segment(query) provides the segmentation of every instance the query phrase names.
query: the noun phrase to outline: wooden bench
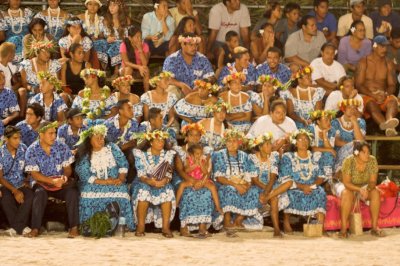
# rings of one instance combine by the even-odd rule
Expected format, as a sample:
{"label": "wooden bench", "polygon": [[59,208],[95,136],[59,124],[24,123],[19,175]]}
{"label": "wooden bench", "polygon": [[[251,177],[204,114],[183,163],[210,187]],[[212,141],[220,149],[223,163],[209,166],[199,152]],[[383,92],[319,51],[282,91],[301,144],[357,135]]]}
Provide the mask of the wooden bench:
{"label": "wooden bench", "polygon": [[[378,141],[400,141],[400,136],[386,137],[388,136],[377,136],[367,135],[365,140],[371,142],[371,154],[376,157],[377,153],[377,147]],[[388,172],[389,179],[390,178],[391,178],[394,170],[395,171],[400,170],[400,165],[393,165],[379,164],[378,166],[379,170],[384,170]]]}

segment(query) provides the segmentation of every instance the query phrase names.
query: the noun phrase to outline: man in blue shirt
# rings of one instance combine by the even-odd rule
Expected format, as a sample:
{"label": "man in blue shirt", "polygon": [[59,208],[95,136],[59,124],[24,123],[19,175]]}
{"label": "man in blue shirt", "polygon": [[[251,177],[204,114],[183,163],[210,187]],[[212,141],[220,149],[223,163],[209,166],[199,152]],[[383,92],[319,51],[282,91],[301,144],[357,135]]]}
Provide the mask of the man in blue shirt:
{"label": "man in blue shirt", "polygon": [[85,115],[81,111],[79,108],[71,108],[66,115],[67,119],[67,123],[58,128],[57,133],[57,139],[68,146],[75,155],[76,149],[75,145],[79,140],[81,133],[88,128],[83,123],[83,119]]}
{"label": "man in blue shirt", "polygon": [[329,0],[314,0],[314,10],[310,11],[308,15],[314,16],[316,18],[317,24],[317,29],[322,32],[323,32],[327,41],[332,43],[336,45],[337,47],[338,43],[336,36],[337,32],[337,20],[333,14],[328,11],[329,7]]}
{"label": "man in blue shirt", "polygon": [[272,76],[276,78],[283,84],[284,84],[290,80],[291,76],[291,71],[286,65],[279,63],[281,61],[282,53],[279,49],[280,48],[272,47],[267,51],[267,59],[264,63],[257,66],[256,69],[257,72],[256,77],[256,81],[260,75],[268,75]]}
{"label": "man in blue shirt", "polygon": [[15,119],[18,118],[20,109],[15,93],[10,88],[6,88],[5,85],[5,76],[4,72],[0,70],[0,119],[2,120],[2,124],[5,126]]}

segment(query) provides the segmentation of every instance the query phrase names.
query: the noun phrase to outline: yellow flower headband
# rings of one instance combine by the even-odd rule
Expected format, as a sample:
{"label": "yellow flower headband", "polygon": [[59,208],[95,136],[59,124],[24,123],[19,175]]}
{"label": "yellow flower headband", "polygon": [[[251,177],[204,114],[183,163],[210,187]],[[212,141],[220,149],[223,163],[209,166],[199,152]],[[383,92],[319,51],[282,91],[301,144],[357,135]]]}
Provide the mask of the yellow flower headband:
{"label": "yellow flower headband", "polygon": [[149,83],[152,87],[156,87],[159,81],[164,78],[174,78],[175,76],[172,72],[166,71],[161,72],[159,75],[153,77],[153,78],[149,80]]}
{"label": "yellow flower headband", "polygon": [[232,81],[233,80],[239,80],[242,84],[246,79],[246,75],[242,72],[235,72],[228,75],[223,78],[222,83],[225,85]]}
{"label": "yellow flower headband", "polygon": [[85,68],[87,69],[83,69],[80,73],[80,77],[83,79],[85,79],[86,76],[90,75],[94,75],[98,77],[106,77],[106,75],[105,71],[97,70],[99,69],[89,68]]}
{"label": "yellow flower headband", "polygon": [[218,93],[220,89],[220,87],[216,84],[212,84],[203,80],[195,80],[194,83],[194,87],[197,88],[202,88],[207,89],[209,93],[213,94],[214,93]]}
{"label": "yellow flower headband", "polygon": [[229,129],[225,131],[222,141],[225,144],[228,140],[232,139],[236,139],[238,140],[240,145],[243,144],[243,143],[245,139],[244,133],[235,129]]}
{"label": "yellow flower headband", "polygon": [[189,36],[185,37],[181,35],[178,38],[179,43],[186,43],[197,44],[201,43],[201,38],[196,36],[197,37],[193,37]]}
{"label": "yellow flower headband", "polygon": [[215,112],[221,112],[223,108],[224,109],[225,109],[228,114],[232,109],[232,106],[228,103],[224,101],[221,99],[219,99],[215,104],[211,105],[208,105],[207,104],[205,112],[209,114]]}
{"label": "yellow flower headband", "polygon": [[312,73],[313,71],[313,69],[309,66],[305,66],[307,67],[302,68],[296,73],[295,78],[298,79],[304,77],[304,76]]}
{"label": "yellow flower headband", "polygon": [[307,136],[310,142],[310,145],[312,145],[313,140],[314,136],[311,132],[305,129],[299,129],[292,133],[290,137],[290,142],[294,145],[296,144],[297,140],[296,140],[298,136],[303,134]]}
{"label": "yellow flower headband", "polygon": [[282,86],[281,82],[276,78],[270,75],[262,75],[260,76],[259,76],[257,81],[258,81],[259,84],[269,83],[275,88]]}
{"label": "yellow flower headband", "polygon": [[149,141],[156,139],[164,139],[164,140],[169,138],[169,133],[165,131],[158,130],[154,130],[154,131],[144,133],[142,139],[145,139]]}
{"label": "yellow flower headband", "polygon": [[359,107],[361,105],[361,101],[358,100],[353,98],[354,99],[345,99],[339,102],[338,105],[339,108],[345,108],[347,106],[354,106]]}
{"label": "yellow flower headband", "polygon": [[186,125],[183,128],[182,126],[181,132],[185,137],[189,131],[194,130],[200,132],[202,136],[203,135],[207,132],[206,131],[203,125],[198,123],[193,123]]}
{"label": "yellow flower headband", "polygon": [[53,85],[57,92],[62,90],[62,84],[60,80],[55,76],[50,73],[51,72],[45,71],[40,71],[37,73],[37,77],[39,81],[45,80],[49,82],[49,83]]}
{"label": "yellow flower headband", "polygon": [[318,110],[310,112],[310,116],[311,120],[315,121],[316,120],[320,119],[322,117],[329,117],[327,118],[332,119],[336,117],[336,111],[332,110]]}
{"label": "yellow flower headband", "polygon": [[39,133],[43,133],[47,131],[48,129],[53,128],[57,128],[58,126],[58,122],[56,121],[53,122],[43,127],[38,130]]}
{"label": "yellow flower headband", "polygon": [[44,50],[49,52],[51,53],[56,51],[56,46],[54,42],[52,41],[33,41],[30,45],[28,51],[28,56],[37,56],[37,55],[40,50]]}
{"label": "yellow flower headband", "polygon": [[118,78],[112,81],[112,86],[115,87],[119,87],[121,84],[126,82],[131,85],[132,83],[133,85],[134,80],[132,76],[130,75],[126,75],[124,76],[118,77]]}
{"label": "yellow flower headband", "polygon": [[268,142],[272,142],[273,136],[271,132],[266,132],[266,133],[255,138],[250,139],[248,143],[248,144],[251,149],[263,144],[268,141]]}

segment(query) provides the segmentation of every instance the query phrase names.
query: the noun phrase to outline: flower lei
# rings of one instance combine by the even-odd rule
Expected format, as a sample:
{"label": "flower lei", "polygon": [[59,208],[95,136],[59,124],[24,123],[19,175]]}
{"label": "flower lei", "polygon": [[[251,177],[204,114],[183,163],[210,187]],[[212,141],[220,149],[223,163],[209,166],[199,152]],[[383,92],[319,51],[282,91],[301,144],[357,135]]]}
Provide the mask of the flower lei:
{"label": "flower lei", "polygon": [[51,53],[56,51],[56,46],[54,42],[52,41],[48,41],[45,40],[41,41],[34,41],[29,45],[28,54],[29,57],[37,56],[37,55],[40,50],[44,50],[49,52]]}
{"label": "flower lei", "polygon": [[260,77],[259,75],[257,82],[260,84],[268,83],[272,84],[275,89],[282,86],[282,84],[278,79],[273,76],[269,75],[261,75]]}
{"label": "flower lei", "polygon": [[78,146],[82,143],[89,137],[93,136],[94,135],[99,135],[106,136],[107,134],[107,127],[104,125],[95,125],[84,131],[80,134],[80,138],[78,142],[74,145],[77,146]]}
{"label": "flower lei", "polygon": [[273,136],[271,132],[267,132],[255,138],[253,138],[248,141],[248,145],[250,149],[257,147],[259,145],[263,144],[268,141],[272,142]]}
{"label": "flower lei", "polygon": [[227,129],[224,134],[222,139],[222,143],[226,144],[227,141],[231,139],[236,139],[239,141],[239,145],[242,145],[245,139],[244,133],[235,129]]}
{"label": "flower lei", "polygon": [[311,146],[314,136],[311,132],[305,129],[300,129],[293,132],[290,137],[290,143],[294,145],[297,143],[297,139],[296,141],[297,136],[302,134],[306,135],[309,139],[310,143]]}
{"label": "flower lei", "polygon": [[296,73],[295,78],[298,79],[304,77],[304,76],[312,73],[313,71],[313,69],[309,66],[305,66],[307,67],[302,68]]}
{"label": "flower lei", "polygon": [[338,107],[341,108],[343,108],[347,106],[354,106],[359,107],[361,105],[361,101],[360,101],[356,99],[345,99],[343,100],[338,103]]}
{"label": "flower lei", "polygon": [[77,25],[82,25],[82,21],[80,20],[67,20],[65,23],[70,26]]}
{"label": "flower lei", "polygon": [[103,112],[106,106],[105,100],[110,96],[111,91],[109,87],[108,86],[104,86],[101,90],[101,100],[99,106],[92,112],[90,109],[90,97],[92,93],[91,88],[85,87],[83,91],[83,95],[84,95],[82,102],[82,113],[86,114],[89,119],[93,119],[96,117],[100,116]]}
{"label": "flower lei", "polygon": [[162,71],[159,75],[155,76],[151,79],[150,78],[149,83],[152,87],[156,87],[159,81],[164,78],[174,78],[175,76],[172,72],[166,71]]}
{"label": "flower lei", "polygon": [[325,117],[325,116],[331,119],[334,119],[332,118],[336,117],[336,111],[332,110],[315,110],[317,111],[312,111],[309,113],[310,115],[311,120],[315,121],[316,120],[320,119],[321,117]]}
{"label": "flower lei", "polygon": [[45,71],[40,71],[37,73],[37,77],[39,81],[45,80],[49,82],[52,86],[53,85],[57,92],[62,90],[62,84],[60,80],[55,76],[50,73],[51,72]]}
{"label": "flower lei", "polygon": [[202,136],[203,135],[207,132],[206,131],[203,125],[199,123],[193,123],[186,125],[183,128],[182,126],[181,132],[185,137],[189,131],[194,130],[200,132]]}
{"label": "flower lei", "polygon": [[228,103],[220,99],[213,105],[207,105],[205,110],[207,114],[209,114],[215,112],[221,112],[223,108],[224,109],[227,111],[228,114],[232,109],[232,106]]}
{"label": "flower lei", "polygon": [[[98,14],[95,14],[94,22],[94,26],[95,26],[94,30],[91,29],[91,25],[90,21],[89,12],[87,9],[85,12],[85,18],[84,25],[85,25],[87,29],[87,33],[90,35],[92,35],[96,38],[98,38],[100,32],[99,27],[100,21],[99,23],[99,18]],[[100,5],[101,8],[101,3],[94,1]]]}
{"label": "flower lei", "polygon": [[39,133],[43,133],[47,131],[48,129],[53,128],[57,128],[58,126],[58,122],[56,121],[53,122],[43,127],[38,130]]}
{"label": "flower lei", "polygon": [[119,87],[122,83],[127,82],[131,85],[132,83],[133,85],[134,80],[132,76],[130,75],[124,75],[126,76],[119,77],[116,79],[112,81],[112,86],[115,87]]}
{"label": "flower lei", "polygon": [[91,68],[85,68],[87,69],[83,69],[80,73],[80,77],[84,80],[87,75],[96,75],[98,77],[106,77],[106,73],[107,72],[103,71],[97,69]]}
{"label": "flower lei", "polygon": [[186,43],[197,44],[201,43],[201,38],[196,36],[197,37],[191,37],[189,36],[185,37],[181,35],[178,38],[179,43]]}

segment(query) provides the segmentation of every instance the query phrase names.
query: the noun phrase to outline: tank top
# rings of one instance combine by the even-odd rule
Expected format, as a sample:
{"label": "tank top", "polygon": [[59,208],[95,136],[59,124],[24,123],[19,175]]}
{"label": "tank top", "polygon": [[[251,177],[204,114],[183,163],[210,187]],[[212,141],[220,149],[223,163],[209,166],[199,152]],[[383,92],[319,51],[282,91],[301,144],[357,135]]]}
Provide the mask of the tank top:
{"label": "tank top", "polygon": [[222,47],[224,51],[224,57],[223,64],[226,65],[228,63],[233,63],[235,61],[233,57],[233,55],[226,44],[225,43]]}
{"label": "tank top", "polygon": [[[80,90],[84,89],[85,84],[83,79],[80,78],[80,72],[79,70],[78,74],[74,74],[71,68],[70,63],[71,62],[67,62],[66,67],[66,78],[67,86],[69,86],[72,92],[72,94],[76,95],[78,94]],[[82,62],[81,69],[85,69],[86,62]]]}

